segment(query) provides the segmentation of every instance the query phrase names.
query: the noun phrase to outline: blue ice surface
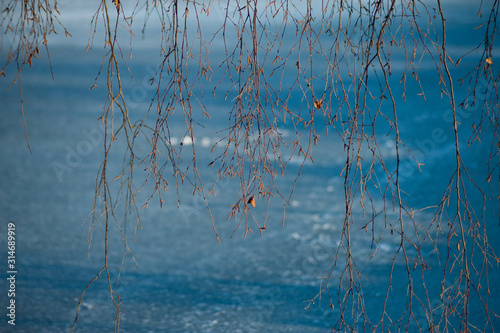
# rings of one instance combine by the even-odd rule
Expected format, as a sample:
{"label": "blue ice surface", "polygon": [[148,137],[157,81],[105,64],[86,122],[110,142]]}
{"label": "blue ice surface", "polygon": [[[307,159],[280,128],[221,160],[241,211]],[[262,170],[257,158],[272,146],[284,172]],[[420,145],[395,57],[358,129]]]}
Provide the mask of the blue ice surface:
{"label": "blue ice surface", "polygon": [[[264,237],[260,237],[256,226],[250,221],[253,232],[244,237],[241,226],[231,238],[238,222],[227,218],[236,189],[234,184],[222,180],[210,203],[222,244],[217,244],[208,213],[199,198],[190,196],[191,188],[181,187],[181,205],[177,208],[177,195],[170,189],[163,211],[153,202],[147,210],[140,210],[142,220],[141,229],[135,232],[135,223],[128,224],[128,243],[139,267],[127,255],[122,268],[123,241],[115,223],[111,223],[109,258],[111,278],[117,292],[122,298],[121,332],[328,332],[338,320],[339,308],[331,309],[327,294],[309,303],[319,292],[325,281],[320,279],[337,248],[343,225],[343,179],[339,177],[345,160],[345,152],[335,133],[328,136],[321,132],[321,142],[314,150],[315,163],[306,162],[286,212],[285,226],[281,227],[282,205],[278,199],[270,208]],[[3,225],[9,221],[15,222],[17,235],[17,317],[15,330],[2,319],[0,330],[20,332],[68,332],[73,322],[79,298],[84,288],[103,265],[103,223],[96,224],[92,231],[92,241],[89,248],[89,216],[93,201],[96,175],[103,155],[102,129],[97,118],[101,115],[105,92],[102,77],[97,89],[89,90],[97,71],[97,57],[83,53],[81,44],[70,46],[56,45],[51,54],[55,80],[49,80],[49,69],[46,59],[39,60],[36,67],[23,73],[23,94],[28,133],[32,154],[27,151],[16,86],[6,90],[7,82],[3,79],[0,94],[2,104],[0,178],[0,219]],[[414,207],[424,207],[438,203],[454,169],[454,145],[446,112],[449,104],[442,100],[435,102],[439,92],[430,91],[426,102],[419,96],[410,96],[400,109],[401,132],[405,141],[425,164],[419,173],[408,156],[403,156],[404,173],[400,183],[410,194],[406,200]],[[378,315],[387,289],[387,279],[393,256],[398,247],[398,240],[386,233],[377,247],[371,241],[372,233],[359,230],[364,220],[359,217],[352,242],[355,256],[364,276],[362,281],[367,311]],[[114,308],[110,301],[105,274],[101,272],[101,278],[89,288],[83,300],[76,332],[110,331],[114,324]],[[200,165],[207,165],[213,157],[210,148],[223,134],[216,132],[226,125],[224,115],[229,109],[224,104],[208,104],[215,115],[205,128],[199,128],[197,153]],[[437,255],[431,246],[424,246],[426,260],[431,268],[426,280],[432,305],[438,306],[443,257],[446,253],[446,243],[440,240]],[[150,70],[146,61],[150,55],[136,47],[137,63],[130,62],[136,81],[127,80],[125,91],[131,96],[141,87]],[[488,147],[475,144],[471,149],[462,150],[468,164],[479,176],[483,173]],[[407,275],[399,256],[392,281],[393,293],[406,295]],[[286,175],[277,180],[287,194],[303,161],[295,156],[288,163]],[[498,269],[494,265],[490,271],[490,307],[499,310]],[[380,135],[379,145],[391,167],[395,162],[393,136]],[[489,240],[499,237],[498,211],[485,211]],[[404,297],[394,297],[388,305],[388,313],[397,316],[405,306]],[[137,95],[131,114],[139,118],[149,101]],[[185,128],[180,117],[172,123],[173,137],[181,141]],[[472,298],[471,315],[475,324],[483,319],[478,300]],[[336,301],[339,272],[334,270],[330,284],[331,297]],[[111,156],[111,166],[116,172],[122,163],[122,154]],[[260,222],[266,217],[265,209],[259,201],[254,213]],[[424,72],[421,77],[425,86],[435,84],[435,77]],[[286,140],[293,129],[288,122],[279,128]],[[435,130],[442,130],[439,144],[427,140]],[[450,30],[450,40],[462,43],[459,30]],[[0,293],[7,290],[5,272],[1,271]],[[214,179],[213,169],[201,169],[204,179]],[[481,196],[470,196],[471,204],[480,210]],[[418,216],[423,225],[433,217],[431,211]],[[471,126],[471,117],[464,113],[461,126]],[[420,324],[425,314],[415,310]],[[414,284],[419,285],[419,274],[414,275]],[[498,244],[493,241],[494,251],[499,252]],[[4,247],[6,240],[2,237],[0,244]],[[3,263],[6,253],[0,254]],[[318,131],[325,130],[318,123]]]}

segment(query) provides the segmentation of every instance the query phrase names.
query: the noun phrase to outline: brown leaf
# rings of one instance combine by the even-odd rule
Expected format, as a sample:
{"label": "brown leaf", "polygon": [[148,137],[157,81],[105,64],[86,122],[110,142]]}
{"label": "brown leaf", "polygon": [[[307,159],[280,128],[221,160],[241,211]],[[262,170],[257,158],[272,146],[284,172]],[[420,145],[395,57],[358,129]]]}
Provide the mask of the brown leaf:
{"label": "brown leaf", "polygon": [[317,109],[321,109],[323,102],[322,100],[315,100],[314,103],[314,107]]}
{"label": "brown leaf", "polygon": [[255,197],[253,194],[247,202],[249,204],[250,204],[254,209],[256,205],[255,202]]}

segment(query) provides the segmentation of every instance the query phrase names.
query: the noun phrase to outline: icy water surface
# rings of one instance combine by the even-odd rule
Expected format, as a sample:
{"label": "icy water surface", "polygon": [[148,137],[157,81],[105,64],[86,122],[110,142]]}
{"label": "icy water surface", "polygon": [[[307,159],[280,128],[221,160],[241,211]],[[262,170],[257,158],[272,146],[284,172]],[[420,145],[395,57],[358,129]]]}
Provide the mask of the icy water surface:
{"label": "icy water surface", "polygon": [[[211,221],[202,201],[191,196],[192,188],[181,188],[182,205],[177,209],[175,192],[168,192],[165,208],[161,211],[153,200],[147,210],[141,210],[142,228],[134,234],[134,225],[129,225],[129,246],[137,261],[138,269],[127,255],[116,290],[123,298],[120,332],[329,332],[338,319],[338,309],[331,309],[326,295],[312,303],[308,302],[320,292],[321,277],[337,248],[343,223],[344,198],[343,181],[339,176],[345,161],[344,149],[335,133],[327,137],[321,132],[322,141],[314,148],[315,163],[306,163],[286,211],[286,223],[282,226],[283,207],[278,200],[269,209],[264,237],[260,237],[256,227],[244,238],[242,227],[231,237],[238,221],[227,219],[235,188],[229,181],[221,181],[210,204],[221,243],[217,244]],[[2,118],[0,125],[0,207],[1,235],[5,235],[8,221],[15,223],[17,236],[16,327],[9,326],[5,314],[0,321],[0,332],[68,332],[73,322],[81,292],[103,265],[103,224],[94,226],[90,250],[88,217],[91,212],[97,171],[101,162],[103,133],[98,121],[105,98],[104,83],[96,90],[88,91],[98,70],[96,59],[84,53],[81,44],[68,46],[56,45],[51,54],[55,79],[51,80],[46,59],[40,59],[36,68],[24,71],[23,80],[24,106],[32,155],[27,150],[16,87],[6,90],[8,82],[2,78],[0,94]],[[408,203],[415,207],[424,207],[438,203],[454,168],[453,140],[446,114],[447,101],[429,102],[410,96],[401,107],[401,131],[407,144],[421,154],[426,166],[418,173],[408,156],[403,156],[402,165],[407,167],[401,185],[409,190]],[[352,240],[355,258],[366,279],[363,283],[367,311],[379,311],[387,286],[387,277],[399,240],[386,234],[377,248],[372,248],[371,233],[358,232]],[[107,332],[113,330],[114,314],[104,275],[86,292],[76,332]],[[199,166],[207,165],[218,151],[210,153],[211,146],[224,134],[216,132],[225,126],[224,117],[228,110],[225,104],[209,104],[208,109],[216,116],[195,134]],[[137,61],[130,61],[135,80],[126,82],[126,93],[133,96],[155,64],[147,62],[149,56],[136,47]],[[437,272],[427,280],[431,301],[436,304],[440,287],[441,259],[430,246],[424,248],[426,261]],[[123,251],[123,242],[116,226],[112,224],[109,259],[113,281],[118,277]],[[488,146],[463,151],[472,171],[479,175],[484,172]],[[287,174],[278,180],[287,195],[299,170],[301,160],[294,157],[287,166]],[[407,275],[399,262],[394,271],[393,290],[406,295]],[[498,269],[491,271],[491,307],[499,312]],[[499,237],[498,216],[490,210],[485,212],[491,241]],[[378,144],[389,164],[395,161],[393,141],[382,136]],[[6,250],[1,250],[0,294],[6,295]],[[185,129],[180,118],[171,124],[173,137],[180,143]],[[444,130],[442,143],[432,146],[424,139],[436,129]],[[139,118],[147,100],[136,98],[130,114]],[[398,314],[405,301],[396,299],[388,305],[388,312]],[[262,202],[258,202],[254,214],[261,221],[267,216]],[[214,169],[202,169],[202,177],[209,183],[215,179]],[[331,282],[332,297],[336,297],[339,272],[334,271]],[[285,140],[291,140],[292,129],[285,124],[279,130]],[[432,210],[417,217],[424,226],[432,218]],[[121,155],[115,155],[110,162],[116,167],[121,166]],[[460,31],[452,30],[451,41],[460,41]],[[417,321],[426,323],[424,313],[416,310]],[[434,78],[423,73],[422,82],[431,82]],[[6,236],[1,236],[0,247],[6,249]],[[483,319],[473,311],[471,315],[476,323]],[[2,296],[2,308],[5,313],[7,297]],[[470,118],[464,117],[463,126],[470,125]],[[472,202],[477,206],[481,197],[473,197]],[[375,200],[377,210],[382,209],[382,202]],[[438,239],[441,251],[447,243]],[[476,299],[471,308],[479,308]]]}

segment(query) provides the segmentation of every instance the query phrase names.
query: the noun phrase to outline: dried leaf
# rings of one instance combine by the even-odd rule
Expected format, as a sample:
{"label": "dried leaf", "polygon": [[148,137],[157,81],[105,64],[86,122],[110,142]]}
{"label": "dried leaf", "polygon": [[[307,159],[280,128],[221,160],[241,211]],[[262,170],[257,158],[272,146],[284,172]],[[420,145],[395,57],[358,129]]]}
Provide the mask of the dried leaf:
{"label": "dried leaf", "polygon": [[253,194],[247,202],[249,204],[250,204],[254,209],[256,205],[255,202],[255,197]]}
{"label": "dried leaf", "polygon": [[317,109],[321,109],[323,102],[322,100],[315,100],[314,103],[314,107]]}

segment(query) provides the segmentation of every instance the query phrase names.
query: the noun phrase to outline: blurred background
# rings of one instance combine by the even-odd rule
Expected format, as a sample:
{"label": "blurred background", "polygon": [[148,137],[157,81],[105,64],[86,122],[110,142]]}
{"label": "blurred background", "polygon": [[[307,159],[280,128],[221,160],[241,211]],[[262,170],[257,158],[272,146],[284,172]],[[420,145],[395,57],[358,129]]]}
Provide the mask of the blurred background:
{"label": "blurred background", "polygon": [[[339,313],[337,308],[332,309],[326,296],[309,303],[320,291],[321,277],[337,250],[344,217],[343,179],[339,177],[345,162],[344,148],[337,134],[320,133],[322,141],[313,149],[315,163],[306,163],[286,210],[286,221],[282,227],[283,206],[279,201],[267,211],[263,202],[258,202],[253,214],[261,221],[267,219],[266,230],[262,238],[257,229],[243,237],[244,228],[236,229],[237,221],[227,219],[237,185],[225,179],[218,183],[215,197],[210,198],[210,207],[222,244],[217,242],[205,204],[188,185],[180,188],[181,203],[178,208],[175,190],[167,193],[163,210],[154,199],[147,209],[140,209],[142,224],[137,229],[135,222],[128,224],[128,243],[138,265],[126,253],[118,225],[111,224],[109,261],[116,292],[122,297],[121,332],[328,332],[334,327]],[[104,130],[99,120],[107,93],[104,75],[97,80],[97,87],[91,90],[104,56],[102,22],[97,23],[98,30],[91,50],[85,52],[91,29],[90,22],[99,1],[83,2],[60,1],[61,22],[73,36],[68,38],[62,33],[49,39],[51,68],[47,55],[42,52],[32,68],[25,68],[21,76],[26,127],[32,154],[26,146],[18,85],[11,84],[17,70],[13,65],[0,80],[0,209],[1,235],[5,235],[8,221],[16,224],[16,329],[7,324],[6,315],[0,322],[0,332],[70,332],[82,291],[103,265],[103,223],[89,229],[98,168],[102,162]],[[417,153],[424,164],[420,173],[408,155],[403,157],[402,187],[409,193],[407,201],[412,207],[421,208],[438,204],[454,169],[454,144],[447,100],[439,98],[440,91],[427,90],[427,100],[409,93],[400,102],[400,129],[405,143]],[[141,35],[142,23],[138,13],[132,59],[126,59],[134,78],[123,70],[125,94],[129,97],[132,118],[142,119],[155,91],[147,84],[160,62],[158,24],[153,17]],[[358,232],[352,240],[358,267],[366,279],[363,292],[367,311],[378,313],[384,298],[393,256],[399,241],[387,233],[374,251],[370,233]],[[110,332],[114,328],[115,310],[110,300],[106,278],[104,274],[85,292],[76,332]],[[479,35],[474,35],[476,9],[467,1],[450,1],[447,5],[449,54],[458,55],[473,47]],[[217,154],[217,147],[211,151],[214,144],[223,137],[229,108],[221,93],[207,103],[207,109],[213,117],[195,132],[199,165],[208,165]],[[438,241],[440,252],[429,246],[425,257],[432,270],[426,279],[432,305],[438,304],[446,245],[446,234]],[[474,175],[485,174],[489,146],[475,143],[467,149],[468,134],[464,134],[464,157]],[[497,210],[493,210],[494,201],[489,201],[484,213],[492,245],[498,254],[500,249],[495,239],[500,236]],[[285,175],[277,180],[285,194],[289,194],[302,161],[291,159]],[[497,266],[490,270],[490,307],[498,312],[500,308]],[[394,291],[406,294],[407,278],[405,268],[397,263],[392,281]],[[182,113],[171,118],[172,138],[181,143],[185,130]],[[433,65],[425,60],[420,64],[423,86],[434,84]],[[393,141],[382,136],[378,145],[387,157],[386,162],[395,161]],[[124,162],[118,141],[116,152],[110,156],[110,165],[118,172]],[[223,17],[220,5],[215,3],[208,22],[220,23]],[[6,235],[0,241],[1,268],[7,260]],[[202,176],[209,184],[215,180],[214,169],[201,168]],[[484,323],[483,313],[475,313],[479,303],[471,304],[473,322]],[[279,129],[284,139],[292,140],[293,128],[284,124]],[[388,303],[388,313],[398,314],[405,301]],[[417,218],[424,225],[433,218],[433,209],[421,213]],[[330,284],[333,299],[337,297],[335,285],[341,273],[334,270]],[[477,191],[470,199],[480,213],[483,199]],[[2,295],[7,291],[6,270],[2,268],[0,286]],[[465,112],[460,126],[472,126],[472,116]],[[417,322],[426,325],[425,313],[415,309]],[[5,59],[9,36],[4,36],[1,58]],[[437,130],[441,134],[439,143],[427,139]],[[2,296],[1,306],[5,310],[8,299]],[[122,45],[127,58],[129,50],[126,42]],[[464,91],[457,87],[457,96]]]}

